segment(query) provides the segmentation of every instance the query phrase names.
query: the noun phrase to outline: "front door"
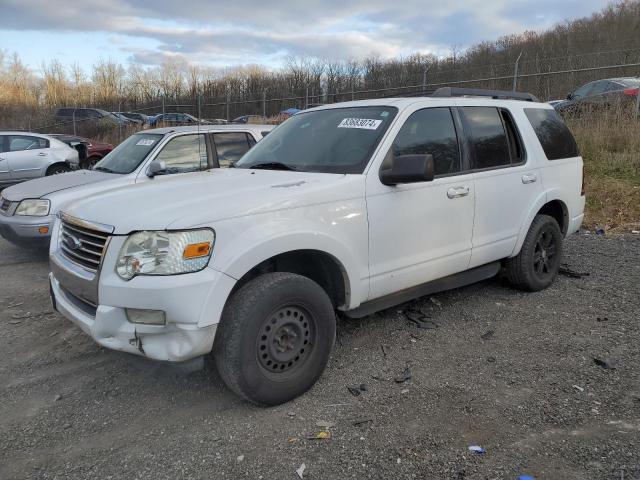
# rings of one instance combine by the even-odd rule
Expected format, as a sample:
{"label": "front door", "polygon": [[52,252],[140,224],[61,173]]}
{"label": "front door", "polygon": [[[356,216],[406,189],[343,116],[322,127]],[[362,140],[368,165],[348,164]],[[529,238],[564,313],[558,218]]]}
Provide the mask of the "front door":
{"label": "front door", "polygon": [[389,186],[382,184],[379,178],[379,166],[368,172],[366,197],[369,226],[370,291],[369,299],[373,299],[455,273],[466,270],[470,261],[475,195],[472,174],[464,169],[453,112],[447,106],[417,110],[408,117],[398,132],[382,165],[394,156],[414,154],[430,154],[434,156],[435,176],[434,181]]}

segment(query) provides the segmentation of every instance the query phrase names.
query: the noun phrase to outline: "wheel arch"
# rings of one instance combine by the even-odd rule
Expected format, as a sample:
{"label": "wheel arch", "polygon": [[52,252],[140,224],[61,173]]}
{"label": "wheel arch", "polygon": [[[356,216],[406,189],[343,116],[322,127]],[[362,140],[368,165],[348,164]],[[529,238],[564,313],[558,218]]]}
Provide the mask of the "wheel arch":
{"label": "wheel arch", "polygon": [[55,167],[59,166],[63,166],[67,168],[67,169],[71,169],[70,168],[67,162],[63,161],[56,161],[47,166],[45,172],[45,176],[50,174],[49,172]]}
{"label": "wheel arch", "polygon": [[533,203],[524,220],[521,225],[518,236],[518,239],[511,256],[517,255],[521,249],[528,231],[536,215],[541,214],[545,214],[555,218],[559,225],[564,237],[567,233],[570,219],[567,204],[562,198],[559,191],[554,190],[543,192]]}

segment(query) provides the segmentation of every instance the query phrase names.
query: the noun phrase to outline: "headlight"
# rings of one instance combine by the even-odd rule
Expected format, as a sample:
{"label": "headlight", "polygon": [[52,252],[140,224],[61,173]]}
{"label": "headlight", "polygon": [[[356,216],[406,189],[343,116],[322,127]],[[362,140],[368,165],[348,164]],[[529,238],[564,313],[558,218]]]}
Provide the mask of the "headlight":
{"label": "headlight", "polygon": [[15,212],[15,215],[32,216],[45,216],[49,214],[50,206],[50,201],[45,199],[28,199],[20,202]]}
{"label": "headlight", "polygon": [[137,275],[170,275],[195,272],[202,270],[206,267],[211,256],[215,239],[215,232],[210,229],[177,232],[155,231],[144,231],[135,233],[129,236],[121,249],[115,270],[121,278],[128,280]]}

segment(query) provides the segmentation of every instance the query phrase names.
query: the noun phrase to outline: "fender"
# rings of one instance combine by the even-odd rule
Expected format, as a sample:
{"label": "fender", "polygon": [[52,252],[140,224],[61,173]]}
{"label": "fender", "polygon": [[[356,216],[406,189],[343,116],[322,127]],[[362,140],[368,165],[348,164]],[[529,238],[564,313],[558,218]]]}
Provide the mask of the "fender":
{"label": "fender", "polygon": [[211,267],[229,276],[237,281],[258,264],[280,254],[298,250],[316,250],[330,255],[336,260],[342,271],[345,287],[347,309],[354,308],[367,299],[368,291],[368,264],[358,266],[358,254],[349,247],[344,240],[319,230],[318,224],[298,219],[294,226],[290,220],[276,220],[267,224],[261,223],[239,233],[234,242],[228,242],[225,248],[217,256],[215,246]]}
{"label": "fender", "polygon": [[516,244],[510,256],[512,257],[517,255],[521,249],[529,229],[535,216],[544,205],[552,201],[557,200],[561,201],[565,205],[564,209],[566,215],[566,202],[562,197],[562,191],[559,189],[551,189],[543,192],[538,196],[532,205],[520,227]]}

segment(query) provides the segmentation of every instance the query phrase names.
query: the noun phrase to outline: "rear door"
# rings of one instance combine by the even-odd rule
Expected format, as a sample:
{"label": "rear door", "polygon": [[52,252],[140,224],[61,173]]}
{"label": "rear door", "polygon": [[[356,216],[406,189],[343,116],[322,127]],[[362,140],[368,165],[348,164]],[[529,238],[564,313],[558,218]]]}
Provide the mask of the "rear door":
{"label": "rear door", "polygon": [[510,256],[516,244],[522,220],[532,204],[542,191],[539,168],[534,165],[533,158],[528,157],[521,135],[514,120],[515,114],[524,117],[523,112],[488,106],[466,106],[459,108],[470,151],[475,190],[475,213],[473,231],[473,245],[470,264],[471,268]]}
{"label": "rear door", "polygon": [[49,141],[43,138],[26,135],[7,135],[6,152],[2,153],[3,158],[8,160],[11,177],[13,182],[27,180],[43,176],[49,163],[50,152],[49,147]]}

